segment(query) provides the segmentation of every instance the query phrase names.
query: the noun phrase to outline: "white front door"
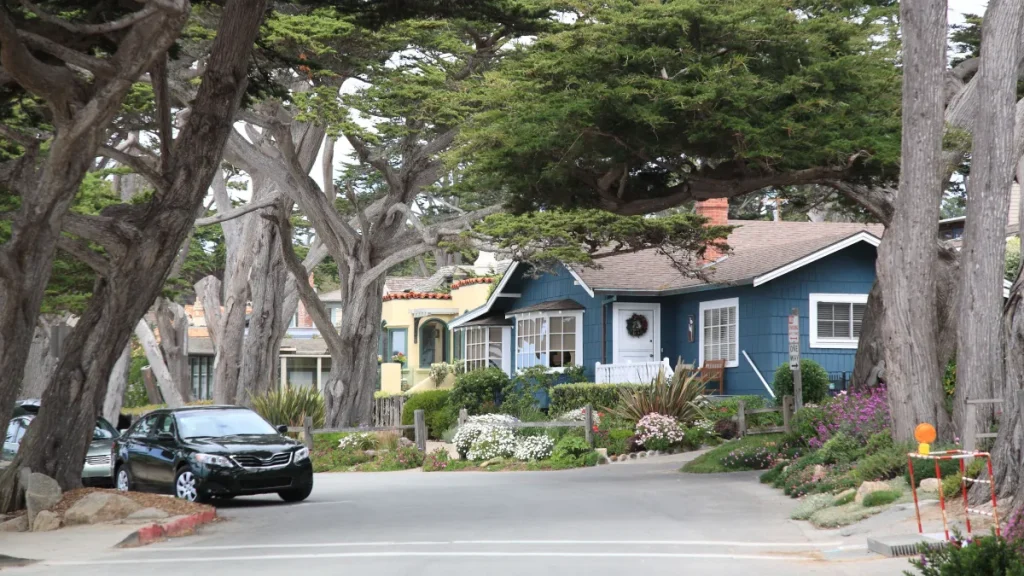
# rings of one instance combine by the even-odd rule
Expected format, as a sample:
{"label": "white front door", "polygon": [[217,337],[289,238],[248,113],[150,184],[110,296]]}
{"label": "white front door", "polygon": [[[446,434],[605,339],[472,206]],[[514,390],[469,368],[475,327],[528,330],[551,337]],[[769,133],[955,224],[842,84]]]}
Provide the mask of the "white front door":
{"label": "white front door", "polygon": [[613,303],[613,363],[632,363],[655,362],[660,360],[660,304],[642,303]]}

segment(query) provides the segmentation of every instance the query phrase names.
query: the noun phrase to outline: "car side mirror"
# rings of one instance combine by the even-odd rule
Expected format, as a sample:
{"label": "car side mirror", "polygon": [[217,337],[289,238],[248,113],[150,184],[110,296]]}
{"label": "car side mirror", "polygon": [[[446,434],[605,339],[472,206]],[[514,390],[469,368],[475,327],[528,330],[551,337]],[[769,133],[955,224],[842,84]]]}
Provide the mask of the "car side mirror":
{"label": "car side mirror", "polygon": [[276,429],[282,435],[287,433],[288,431],[288,426],[284,425],[278,425]]}

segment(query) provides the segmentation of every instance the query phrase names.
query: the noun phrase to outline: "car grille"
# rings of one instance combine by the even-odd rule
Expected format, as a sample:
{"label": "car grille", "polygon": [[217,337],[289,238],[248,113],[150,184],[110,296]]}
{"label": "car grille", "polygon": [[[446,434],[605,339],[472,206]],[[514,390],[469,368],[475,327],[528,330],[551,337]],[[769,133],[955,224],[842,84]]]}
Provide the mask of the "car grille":
{"label": "car grille", "polygon": [[109,454],[94,456],[86,456],[86,465],[109,465],[111,462],[111,457]]}
{"label": "car grille", "polygon": [[263,458],[253,455],[236,455],[231,457],[237,465],[247,468],[274,467],[287,465],[291,459],[291,453],[284,452],[275,454],[267,458]]}
{"label": "car grille", "polygon": [[287,488],[291,486],[292,479],[285,477],[272,477],[270,478],[244,478],[240,480],[240,487],[244,490],[255,490],[270,489]]}

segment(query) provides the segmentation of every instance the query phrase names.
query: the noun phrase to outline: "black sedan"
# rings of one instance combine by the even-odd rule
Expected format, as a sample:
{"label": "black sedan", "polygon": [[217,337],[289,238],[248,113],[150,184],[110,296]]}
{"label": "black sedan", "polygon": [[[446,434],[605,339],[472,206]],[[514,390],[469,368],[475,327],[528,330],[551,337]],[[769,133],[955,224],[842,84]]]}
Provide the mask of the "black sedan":
{"label": "black sedan", "polygon": [[298,502],[307,498],[313,489],[313,474],[308,449],[296,441],[282,436],[283,428],[276,429],[250,409],[231,406],[205,406],[153,411],[137,422],[114,443],[112,464],[116,487],[121,491],[134,490],[168,493],[190,501],[204,501],[214,498],[228,498],[240,495],[276,493],[286,502]]}

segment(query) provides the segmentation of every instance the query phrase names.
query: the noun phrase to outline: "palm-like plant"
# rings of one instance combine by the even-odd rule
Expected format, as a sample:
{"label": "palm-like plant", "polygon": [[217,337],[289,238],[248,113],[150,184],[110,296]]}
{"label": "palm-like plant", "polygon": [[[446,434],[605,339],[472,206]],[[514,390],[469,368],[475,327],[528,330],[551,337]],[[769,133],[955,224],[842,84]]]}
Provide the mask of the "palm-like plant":
{"label": "palm-like plant", "polygon": [[619,391],[620,396],[618,406],[608,407],[604,409],[612,414],[631,421],[636,422],[648,414],[655,413],[673,417],[682,423],[689,423],[704,417],[704,409],[707,404],[705,393],[708,378],[698,369],[687,368],[680,360],[671,378],[667,378],[662,369],[650,387],[634,388],[624,388]]}
{"label": "palm-like plant", "polygon": [[314,428],[323,428],[326,414],[324,399],[321,394],[314,388],[299,388],[287,387],[280,390],[273,391],[252,398],[252,409],[273,425],[303,426],[306,416],[312,417]]}

